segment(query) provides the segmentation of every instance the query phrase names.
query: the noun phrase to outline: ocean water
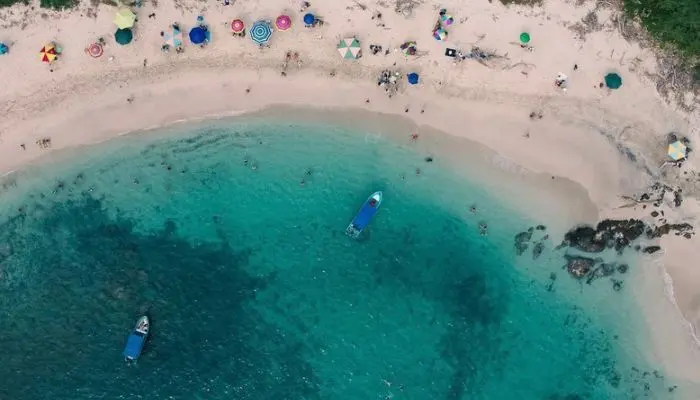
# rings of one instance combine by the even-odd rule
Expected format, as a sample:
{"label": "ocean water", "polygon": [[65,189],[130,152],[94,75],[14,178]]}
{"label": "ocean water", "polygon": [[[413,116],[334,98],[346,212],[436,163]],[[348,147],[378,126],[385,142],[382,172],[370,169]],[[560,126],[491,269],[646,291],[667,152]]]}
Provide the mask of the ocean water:
{"label": "ocean water", "polygon": [[[92,147],[72,150],[5,178],[0,209],[0,399],[16,399],[605,399],[674,398],[673,382],[646,357],[644,331],[631,298],[602,281],[590,286],[573,282],[562,269],[563,259],[548,239],[542,257],[513,254],[513,235],[537,223],[496,197],[439,162],[427,163],[414,146],[368,132],[324,124],[292,124],[273,119],[238,118],[124,137]],[[384,192],[384,202],[363,240],[351,241],[342,232],[363,201],[376,189]],[[137,364],[126,366],[120,352],[137,318],[145,312],[152,319],[152,333]],[[478,223],[488,222],[488,236],[479,235]]]}

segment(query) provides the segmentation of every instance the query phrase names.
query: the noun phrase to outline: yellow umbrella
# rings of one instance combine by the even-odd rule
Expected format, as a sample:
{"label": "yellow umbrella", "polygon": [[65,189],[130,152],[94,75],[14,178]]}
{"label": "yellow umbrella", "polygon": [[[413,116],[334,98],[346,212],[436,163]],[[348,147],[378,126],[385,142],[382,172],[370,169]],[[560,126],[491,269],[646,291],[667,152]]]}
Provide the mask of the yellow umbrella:
{"label": "yellow umbrella", "polygon": [[56,59],[58,55],[58,53],[53,43],[47,43],[47,44],[43,46],[40,52],[40,57],[41,61],[46,63],[50,63]]}
{"label": "yellow umbrella", "polygon": [[675,161],[677,161],[686,158],[687,148],[681,141],[677,141],[672,143],[668,147],[668,151],[667,153],[669,157]]}
{"label": "yellow umbrella", "polygon": [[130,10],[125,8],[118,11],[115,18],[114,22],[119,29],[125,29],[133,27],[136,19],[135,14]]}

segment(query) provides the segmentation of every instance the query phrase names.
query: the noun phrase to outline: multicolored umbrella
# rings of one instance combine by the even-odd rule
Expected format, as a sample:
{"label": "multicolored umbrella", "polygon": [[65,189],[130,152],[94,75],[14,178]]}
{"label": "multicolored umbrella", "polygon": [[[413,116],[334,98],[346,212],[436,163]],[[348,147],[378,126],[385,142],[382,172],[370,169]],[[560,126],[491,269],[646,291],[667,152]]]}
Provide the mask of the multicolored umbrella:
{"label": "multicolored umbrella", "polygon": [[529,43],[531,39],[530,34],[526,32],[522,32],[519,37],[521,43],[525,44]]}
{"label": "multicolored umbrella", "polygon": [[101,44],[97,43],[92,43],[86,48],[87,52],[91,57],[96,58],[97,58],[103,55],[103,48]]}
{"label": "multicolored umbrella", "polygon": [[166,44],[175,48],[182,46],[183,38],[183,34],[178,28],[172,27],[172,29],[164,34],[163,37],[165,44]]}
{"label": "multicolored umbrella", "polygon": [[40,51],[40,58],[42,62],[49,63],[53,62],[57,57],[58,53],[53,43],[49,43],[45,45],[44,45]]}
{"label": "multicolored umbrella", "polygon": [[129,44],[132,41],[133,37],[133,33],[131,29],[127,28],[123,29],[118,29],[115,33],[115,40],[118,44],[123,45]]}
{"label": "multicolored umbrella", "polygon": [[344,59],[355,59],[359,58],[361,50],[360,42],[355,38],[345,38],[340,41],[337,47],[338,51]]}
{"label": "multicolored umbrella", "polygon": [[120,29],[125,29],[133,27],[136,20],[136,15],[130,10],[125,8],[119,10],[116,15],[114,21],[115,25]]}
{"label": "multicolored umbrella", "polygon": [[440,20],[441,24],[445,26],[448,26],[454,23],[454,18],[450,15],[446,14],[442,14],[444,15],[441,15]]}
{"label": "multicolored umbrella", "polygon": [[207,41],[207,30],[206,28],[201,26],[197,26],[197,27],[191,29],[189,33],[189,38],[192,43],[196,45],[202,44],[203,43]]}
{"label": "multicolored umbrella", "polygon": [[312,25],[314,24],[316,20],[314,15],[310,13],[308,13],[304,15],[303,20],[306,25]]}
{"label": "multicolored umbrella", "polygon": [[414,41],[410,41],[403,43],[400,47],[400,48],[404,54],[405,55],[407,56],[416,55],[417,51],[417,43]]}
{"label": "multicolored umbrella", "polygon": [[685,144],[680,141],[675,141],[669,145],[667,153],[670,158],[675,161],[681,160],[685,158],[687,154],[687,148]]}
{"label": "multicolored umbrella", "polygon": [[268,43],[271,37],[272,33],[272,28],[269,22],[263,20],[259,20],[254,23],[250,31],[250,36],[252,41],[260,46],[262,46]]}
{"label": "multicolored umbrella", "polygon": [[433,33],[434,38],[437,40],[441,41],[445,41],[447,38],[447,32],[446,30],[442,28],[437,28]]}
{"label": "multicolored umbrella", "polygon": [[245,26],[244,22],[240,19],[236,19],[232,21],[231,26],[233,32],[236,33],[240,33],[244,31],[245,30]]}
{"label": "multicolored umbrella", "polygon": [[0,55],[8,54],[9,50],[8,46],[3,43],[0,43]]}
{"label": "multicolored umbrella", "polygon": [[622,78],[616,73],[608,73],[604,78],[605,84],[608,88],[613,89],[617,89],[621,87],[622,85]]}
{"label": "multicolored umbrella", "polygon": [[278,30],[283,31],[288,30],[291,26],[292,22],[290,17],[286,15],[281,15],[277,17],[275,24]]}

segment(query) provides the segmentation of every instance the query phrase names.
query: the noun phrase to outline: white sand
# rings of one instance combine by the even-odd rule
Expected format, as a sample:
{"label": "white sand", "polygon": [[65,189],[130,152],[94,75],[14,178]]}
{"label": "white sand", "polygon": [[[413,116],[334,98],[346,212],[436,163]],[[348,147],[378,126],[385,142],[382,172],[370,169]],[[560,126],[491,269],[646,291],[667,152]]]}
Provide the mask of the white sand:
{"label": "white sand", "polygon": [[[276,104],[303,105],[335,110],[353,108],[404,116],[423,127],[421,141],[429,139],[432,128],[474,141],[496,151],[488,161],[503,170],[530,177],[527,197],[540,189],[569,196],[558,204],[570,208],[571,223],[609,216],[648,216],[649,208],[615,209],[625,203],[619,195],[632,195],[653,180],[648,173],[661,177],[658,167],[665,158],[665,134],[673,130],[697,140],[689,124],[699,116],[685,114],[663,103],[647,76],[654,74],[655,59],[652,53],[620,38],[612,10],[597,10],[600,29],[581,40],[570,28],[595,7],[590,1],[582,6],[552,2],[542,9],[506,8],[497,3],[446,1],[442,3],[456,19],[446,44],[432,39],[430,31],[438,16],[438,7],[424,3],[409,19],[380,4],[389,2],[367,2],[365,11],[354,2],[315,2],[310,10],[324,17],[327,25],[312,30],[302,27],[298,2],[286,0],[239,1],[234,4],[183,2],[161,4],[155,10],[150,2],[139,10],[134,42],[124,47],[113,42],[115,8],[101,6],[96,10],[84,5],[72,12],[41,14],[23,5],[0,11],[0,40],[12,45],[10,55],[0,56],[0,113],[0,171],[7,172],[46,153],[34,141],[50,136],[53,150],[100,141],[122,133],[198,118],[252,111]],[[680,318],[670,317],[664,304],[672,308],[659,285],[639,297],[654,300],[648,310],[659,357],[682,377],[700,382],[700,356]],[[673,279],[675,299],[682,314],[697,327],[700,322],[700,267],[689,262],[700,249],[696,239],[688,240],[671,235],[661,240],[665,251],[660,261]],[[202,13],[213,31],[213,42],[205,50],[187,43],[184,54],[162,53],[160,32],[177,20],[186,31],[194,25],[197,13]],[[239,16],[249,25],[257,18],[273,19],[284,10],[292,16],[295,26],[288,32],[275,32],[269,49],[259,49],[247,38],[231,38],[229,22]],[[683,170],[694,177],[693,156],[681,170],[669,170],[663,181],[683,184],[686,199],[683,207],[665,209],[669,222],[695,220],[700,213],[695,186],[681,180]],[[378,71],[394,63],[405,72],[420,72],[421,84],[405,88],[391,100],[375,83]],[[488,68],[470,59],[457,65],[443,55],[446,46],[468,50],[474,43],[505,56]],[[338,38],[355,35],[363,42],[364,57],[357,61],[342,60],[335,49]],[[51,67],[38,61],[40,46],[53,39],[65,49],[62,58]],[[624,77],[624,87],[614,92],[597,87],[603,76],[614,69]],[[109,42],[101,59],[92,59],[82,50],[101,35]],[[291,65],[285,78],[279,75],[286,50],[299,51],[303,66]],[[396,49],[404,40],[416,40],[423,56],[407,58]],[[529,53],[515,44],[522,29],[531,32],[534,51]],[[567,93],[554,87],[553,81],[559,71],[570,77]],[[369,54],[369,43],[393,49],[389,56]],[[597,210],[584,207],[590,202],[571,183],[584,187]],[[634,163],[622,156],[621,148],[630,148],[637,158]],[[532,122],[528,116],[531,111],[542,111],[544,118]],[[379,27],[371,15],[381,11],[385,27]],[[675,347],[665,350],[671,336]],[[650,270],[657,279],[663,275]],[[156,19],[146,17],[155,11]]]}

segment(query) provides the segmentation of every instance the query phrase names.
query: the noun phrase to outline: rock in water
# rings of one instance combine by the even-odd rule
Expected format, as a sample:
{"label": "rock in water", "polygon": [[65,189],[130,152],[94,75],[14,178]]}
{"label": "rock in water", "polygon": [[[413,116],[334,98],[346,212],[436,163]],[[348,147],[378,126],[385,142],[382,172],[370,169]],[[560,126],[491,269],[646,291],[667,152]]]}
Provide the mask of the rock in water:
{"label": "rock in water", "polygon": [[627,220],[603,220],[594,228],[586,225],[577,227],[566,233],[562,245],[565,246],[570,246],[582,251],[590,253],[595,253],[600,252],[607,248],[615,248],[619,253],[632,242],[641,236],[648,229],[642,220],[629,219]]}
{"label": "rock in water", "polygon": [[576,279],[580,279],[584,277],[589,274],[595,264],[595,260],[589,258],[583,257],[569,257],[566,268],[569,273]]}
{"label": "rock in water", "polygon": [[537,242],[534,246],[532,252],[533,260],[538,258],[542,253],[544,249],[544,243],[540,242]]}
{"label": "rock in water", "polygon": [[532,236],[532,230],[530,230],[523,232],[518,233],[514,238],[515,242],[515,251],[517,255],[521,255],[527,250],[529,246],[528,242],[529,242]]}
{"label": "rock in water", "polygon": [[641,251],[648,254],[652,254],[662,249],[661,248],[660,246],[647,246]]}

